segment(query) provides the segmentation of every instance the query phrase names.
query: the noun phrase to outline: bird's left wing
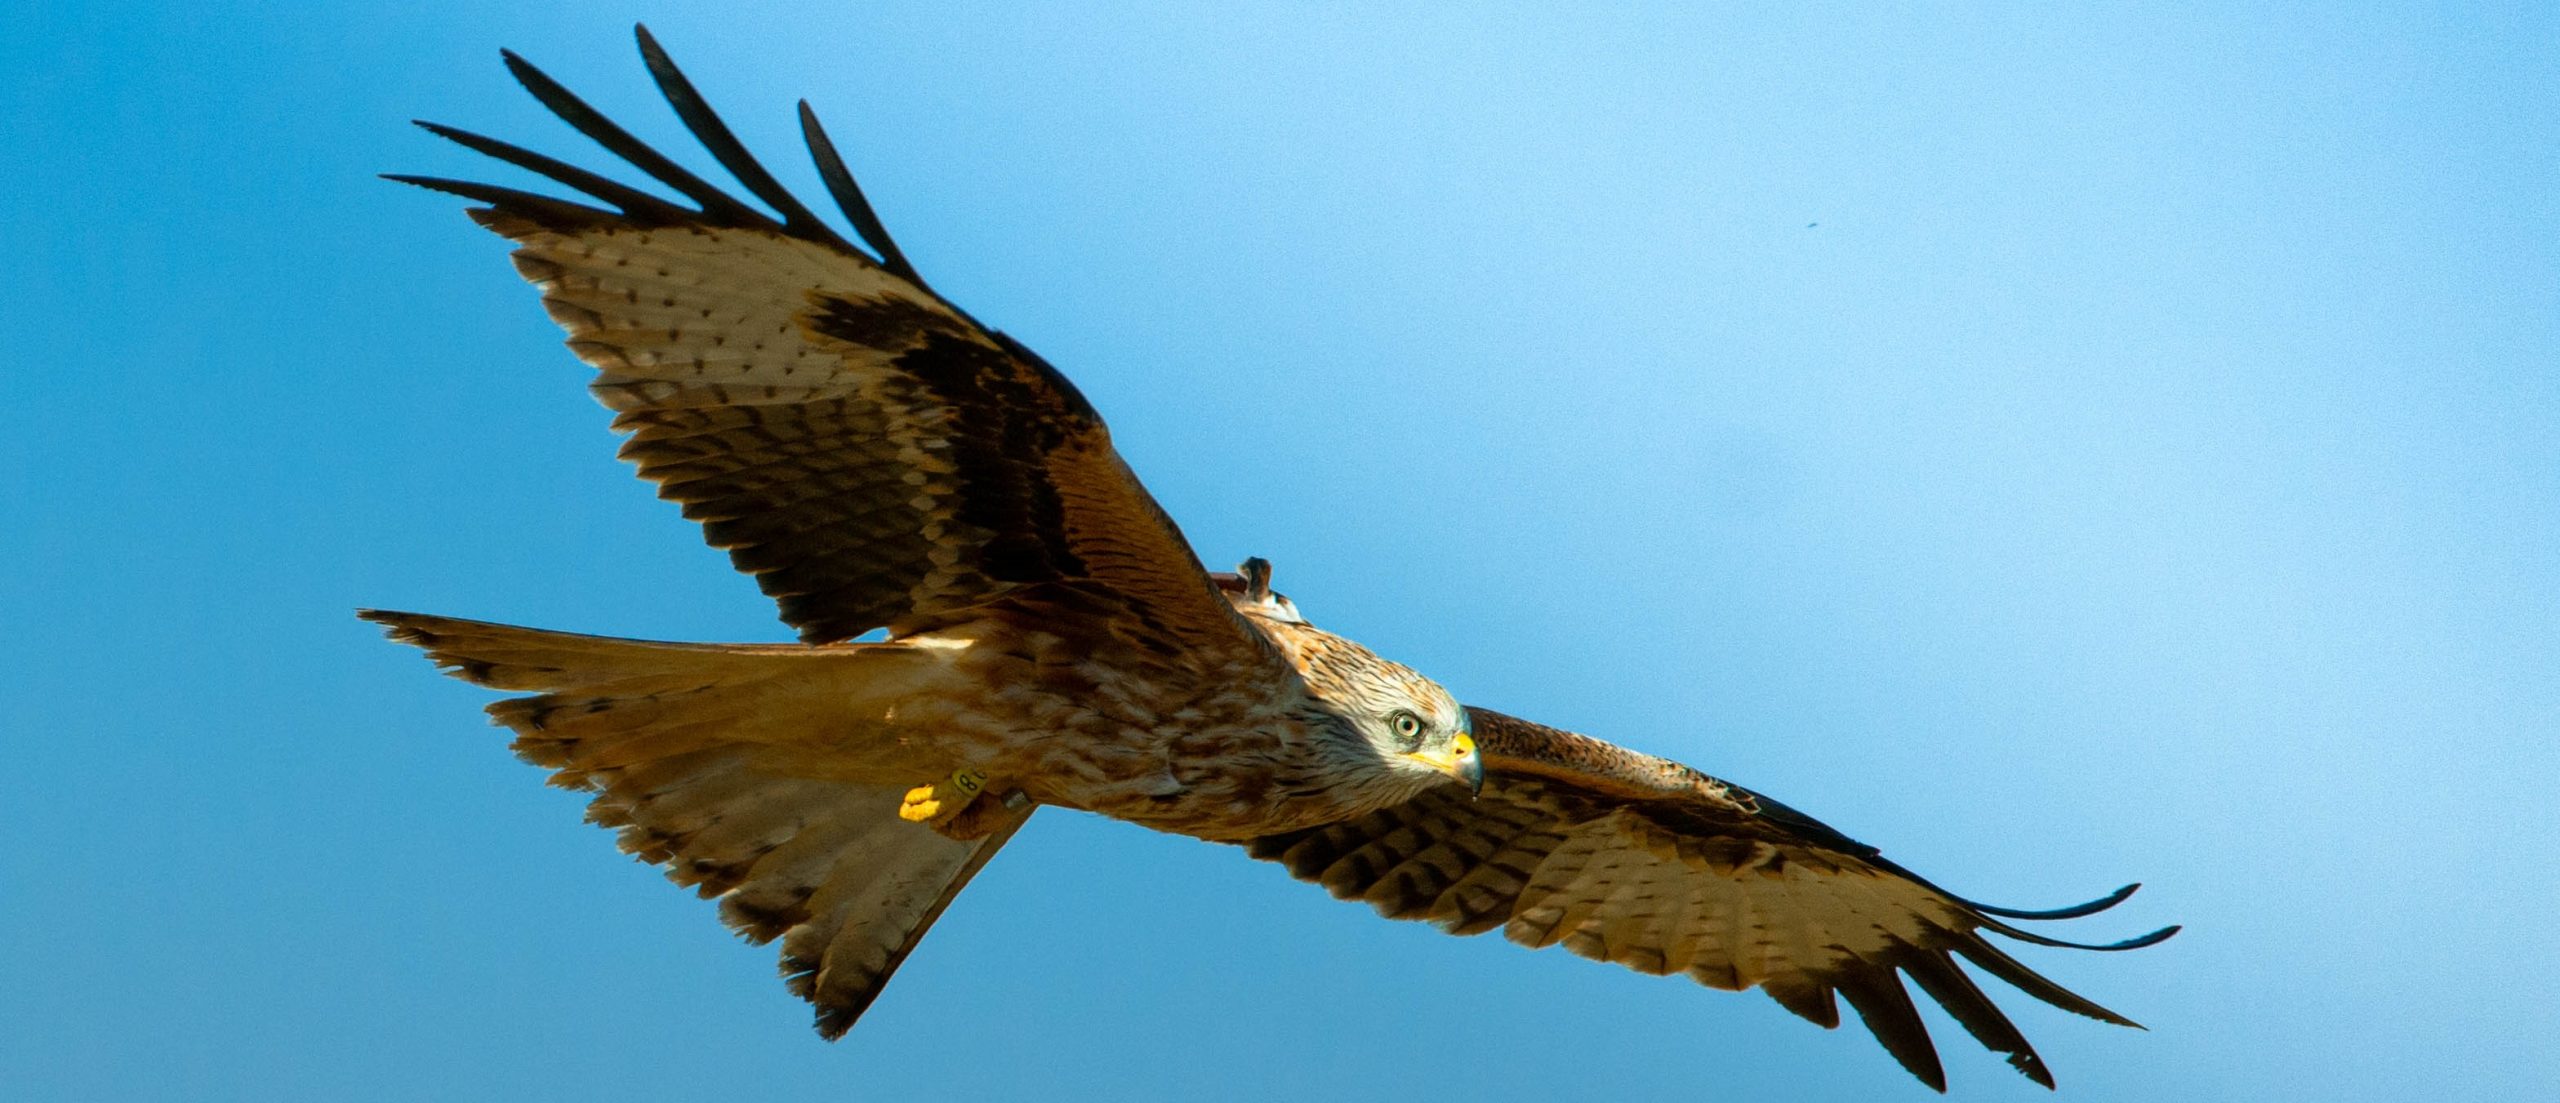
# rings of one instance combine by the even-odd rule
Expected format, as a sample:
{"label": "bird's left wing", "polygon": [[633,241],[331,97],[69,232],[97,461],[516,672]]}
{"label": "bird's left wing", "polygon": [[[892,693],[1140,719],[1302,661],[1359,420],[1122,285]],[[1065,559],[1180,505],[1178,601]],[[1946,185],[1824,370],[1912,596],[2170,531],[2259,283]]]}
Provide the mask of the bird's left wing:
{"label": "bird's left wing", "polygon": [[[2077,907],[2037,913],[1995,908],[1958,898],[1800,812],[1673,762],[1483,709],[1468,709],[1487,775],[1479,797],[1451,787],[1352,821],[1256,840],[1249,849],[1346,899],[1365,900],[1387,917],[1430,921],[1455,934],[1500,930],[1533,949],[1559,944],[1578,954],[1659,975],[1682,974],[1719,989],[1761,988],[1787,1009],[1828,1029],[1839,1022],[1835,996],[1846,999],[1882,1044],[1914,1075],[1942,1092],[1946,1082],[1934,1048],[1901,978],[1905,975],[1981,1042],[2039,1084],[2052,1087],[2051,1074],[2012,1022],[1955,962],[1956,957],[2054,1006],[2112,1023],[2135,1024],[2037,974],[1985,939],[1985,931],[2043,945],[2078,946],[2022,931],[2005,919],[2061,919],[2091,914],[2121,901],[2132,888]],[[2125,942],[2082,949],[2123,949],[2152,944],[2175,932],[2171,928]]]}
{"label": "bird's left wing", "polygon": [[516,263],[569,334],[569,348],[598,372],[590,387],[630,438],[621,451],[766,590],[806,643],[841,641],[881,627],[898,636],[972,617],[993,606],[1034,599],[1052,630],[1106,629],[1160,655],[1257,660],[1262,645],[1214,589],[1184,538],[1120,459],[1098,415],[1067,379],[1035,354],[932,292],[882,227],[804,102],[800,121],[818,172],[868,254],[791,195],[750,155],[643,28],[639,44],[653,78],[690,131],[769,213],[696,176],[618,126],[521,58],[505,54],[509,69],[548,109],[683,200],[678,202],[499,140],[429,123],[431,132],[584,194],[578,202],[481,182],[405,175],[391,178],[477,200],[476,220],[517,244]]}

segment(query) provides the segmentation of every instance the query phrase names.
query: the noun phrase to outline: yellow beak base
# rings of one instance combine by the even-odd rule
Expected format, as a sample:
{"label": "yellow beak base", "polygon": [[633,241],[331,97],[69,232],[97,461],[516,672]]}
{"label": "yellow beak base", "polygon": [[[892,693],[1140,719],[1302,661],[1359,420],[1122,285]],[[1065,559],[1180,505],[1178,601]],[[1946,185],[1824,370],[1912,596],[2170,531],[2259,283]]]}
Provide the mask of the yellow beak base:
{"label": "yellow beak base", "polygon": [[1468,786],[1471,792],[1480,792],[1484,777],[1482,759],[1470,735],[1462,732],[1455,736],[1446,751],[1418,751],[1405,756],[1434,769]]}

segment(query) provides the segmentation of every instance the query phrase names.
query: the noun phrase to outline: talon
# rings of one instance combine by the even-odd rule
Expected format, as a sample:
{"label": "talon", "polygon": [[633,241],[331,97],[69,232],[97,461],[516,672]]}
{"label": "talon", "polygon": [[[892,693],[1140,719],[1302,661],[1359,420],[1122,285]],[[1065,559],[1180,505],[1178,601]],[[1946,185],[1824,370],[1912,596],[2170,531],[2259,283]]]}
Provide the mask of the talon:
{"label": "talon", "polygon": [[912,788],[903,797],[898,813],[901,819],[941,829],[960,816],[984,791],[986,775],[965,767],[955,771],[946,779]]}
{"label": "talon", "polygon": [[901,819],[918,823],[930,823],[940,812],[944,803],[939,796],[941,789],[940,784],[928,784],[912,788],[905,794],[898,812]]}

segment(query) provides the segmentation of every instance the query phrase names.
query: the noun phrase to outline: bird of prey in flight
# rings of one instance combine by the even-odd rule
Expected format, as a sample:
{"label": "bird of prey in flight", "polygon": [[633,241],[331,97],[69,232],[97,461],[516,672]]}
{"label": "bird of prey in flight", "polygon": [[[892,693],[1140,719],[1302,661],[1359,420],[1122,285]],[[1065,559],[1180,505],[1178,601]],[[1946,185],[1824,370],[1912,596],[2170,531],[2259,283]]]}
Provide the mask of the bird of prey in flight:
{"label": "bird of prey in flight", "polygon": [[461,679],[517,694],[489,706],[520,756],[592,798],[588,815],[758,943],[779,940],[782,972],[830,1039],[849,1029],[969,879],[1043,806],[1080,810],[1241,848],[1387,916],[1510,939],[1734,991],[1758,987],[1794,1014],[1832,1028],[1843,999],[1906,1070],[1941,1091],[1945,1078],[1905,978],[1985,1046],[2048,1087],[2046,1065],[1957,959],[2048,1004],[2114,1024],[2131,1022],[2037,974],[1990,940],[2116,950],[2154,944],[2176,928],[2105,946],[2059,942],[2020,924],[2092,915],[2132,892],[2047,912],[1993,907],[1956,896],[1793,808],[1683,765],[1458,701],[1434,681],[1313,624],[1272,586],[1267,562],[1211,573],[1115,451],[1099,414],[1056,367],[934,292],[887,234],[805,102],[799,116],[809,150],[852,240],[782,187],[742,146],[643,28],[639,50],[674,113],[760,207],[676,165],[511,52],[505,64],[543,106],[670,193],[654,193],[496,139],[429,123],[430,132],[580,193],[574,201],[480,182],[403,175],[390,178],[475,200],[470,216],[505,239],[626,439],[620,453],[774,598],[799,644],[646,643],[383,610],[363,613]]}

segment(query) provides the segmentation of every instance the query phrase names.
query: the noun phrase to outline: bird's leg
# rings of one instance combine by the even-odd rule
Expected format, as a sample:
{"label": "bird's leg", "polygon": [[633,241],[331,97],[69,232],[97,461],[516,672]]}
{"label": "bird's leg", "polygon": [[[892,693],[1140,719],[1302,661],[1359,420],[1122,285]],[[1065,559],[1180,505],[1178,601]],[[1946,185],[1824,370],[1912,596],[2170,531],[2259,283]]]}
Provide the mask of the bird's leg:
{"label": "bird's leg", "polygon": [[1006,789],[1001,795],[989,789],[987,775],[964,766],[940,781],[912,788],[905,794],[899,813],[901,818],[926,825],[954,840],[969,841],[981,838],[994,830],[1005,814],[1026,807],[1030,798],[1018,789]]}
{"label": "bird's leg", "polygon": [[953,771],[947,778],[912,788],[904,796],[898,815],[903,819],[939,828],[957,817],[983,793],[987,778],[983,773],[963,766]]}
{"label": "bird's leg", "polygon": [[948,821],[935,825],[936,829],[947,837],[963,842],[976,840],[991,834],[1011,816],[1029,806],[1030,798],[1018,789],[1008,789],[1000,795],[991,787],[966,805],[960,813]]}

